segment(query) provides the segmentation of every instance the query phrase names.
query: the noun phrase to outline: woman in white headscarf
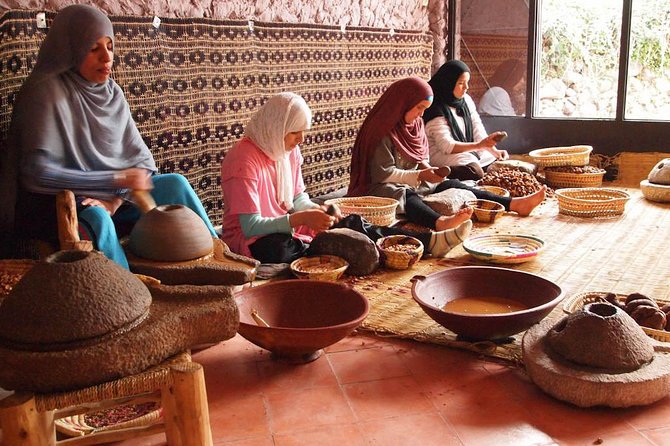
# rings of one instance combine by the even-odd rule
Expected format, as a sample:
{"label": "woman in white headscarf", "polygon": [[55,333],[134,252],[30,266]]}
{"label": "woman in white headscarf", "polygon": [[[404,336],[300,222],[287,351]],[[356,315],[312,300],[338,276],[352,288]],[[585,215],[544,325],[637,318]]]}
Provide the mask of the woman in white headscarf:
{"label": "woman in white headscarf", "polygon": [[263,263],[288,263],[308,253],[309,244],[315,234],[333,228],[348,228],[364,234],[374,241],[383,236],[400,234],[417,237],[427,248],[426,253],[435,256],[443,256],[469,232],[470,226],[459,231],[452,229],[446,231],[427,233],[416,233],[396,228],[373,226],[357,215],[349,215],[344,219],[336,208],[329,213],[325,208],[311,201],[305,190],[301,169],[303,159],[299,146],[304,140],[304,133],[311,128],[311,111],[302,97],[293,93],[285,92],[272,97],[257,111],[245,128],[245,135],[226,155],[221,167],[221,182],[224,206],[222,238],[234,252],[257,259]]}
{"label": "woman in white headscarf", "polygon": [[151,176],[156,172],[156,165],[133,120],[123,92],[110,76],[114,53],[114,34],[111,22],[106,15],[93,7],[85,5],[71,5],[61,10],[55,18],[39,52],[36,66],[20,90],[14,109],[7,152],[9,156],[3,165],[7,187],[3,189],[3,234],[13,221],[13,231],[20,237],[42,239],[57,243],[57,228],[54,195],[65,189],[72,190],[77,198],[80,230],[85,238],[91,238],[96,248],[126,268],[128,264],[116,232],[117,225],[131,226],[140,216],[139,210],[126,201],[131,189],[150,190],[157,204],[184,204],[200,215],[208,226],[212,235],[216,234],[198,197],[182,175],[172,174]]}

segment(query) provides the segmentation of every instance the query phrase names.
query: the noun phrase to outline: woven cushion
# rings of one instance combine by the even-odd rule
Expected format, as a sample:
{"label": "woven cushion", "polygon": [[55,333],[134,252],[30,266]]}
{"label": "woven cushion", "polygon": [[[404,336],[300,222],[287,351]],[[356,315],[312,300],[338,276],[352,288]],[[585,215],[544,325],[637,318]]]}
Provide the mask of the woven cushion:
{"label": "woven cushion", "polygon": [[476,196],[470,191],[462,189],[457,189],[448,189],[444,191],[426,196],[422,199],[430,207],[441,215],[454,215],[467,201],[476,200]]}

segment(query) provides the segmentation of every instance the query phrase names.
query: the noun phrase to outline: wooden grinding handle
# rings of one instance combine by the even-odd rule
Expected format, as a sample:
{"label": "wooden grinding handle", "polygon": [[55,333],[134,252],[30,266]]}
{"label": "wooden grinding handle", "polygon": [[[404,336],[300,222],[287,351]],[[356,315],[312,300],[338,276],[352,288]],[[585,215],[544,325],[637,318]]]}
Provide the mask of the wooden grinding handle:
{"label": "wooden grinding handle", "polygon": [[75,197],[73,193],[67,189],[58,193],[56,197],[56,206],[59,242],[61,250],[68,250],[75,249],[85,251],[89,251],[93,250],[93,245],[91,241],[84,240],[80,240],[78,229],[78,222]]}
{"label": "wooden grinding handle", "polygon": [[144,214],[156,207],[156,203],[148,190],[133,190],[131,193],[133,202],[134,202]]}

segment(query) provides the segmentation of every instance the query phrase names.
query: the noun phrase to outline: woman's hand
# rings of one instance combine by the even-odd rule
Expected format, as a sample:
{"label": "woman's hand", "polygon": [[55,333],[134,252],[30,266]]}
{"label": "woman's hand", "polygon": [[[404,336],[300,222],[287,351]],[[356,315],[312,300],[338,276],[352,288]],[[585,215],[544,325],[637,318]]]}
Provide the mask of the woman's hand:
{"label": "woman's hand", "polygon": [[479,149],[488,152],[494,156],[496,160],[505,160],[509,158],[509,153],[505,150],[500,150],[495,147],[496,143],[499,142],[507,136],[506,132],[494,132],[489,135],[478,143]]}
{"label": "woman's hand", "polygon": [[492,148],[487,148],[486,151],[487,151],[493,155],[496,159],[497,160],[505,160],[509,158],[509,153],[505,150],[500,150],[494,147],[490,147]]}
{"label": "woman's hand", "polygon": [[477,145],[477,149],[480,150],[485,150],[489,151],[489,150],[494,148],[497,142],[497,140],[496,133],[492,133],[478,142]]}
{"label": "woman's hand", "polygon": [[335,218],[334,224],[338,223],[338,222],[344,218],[344,216],[341,212],[340,208],[336,205],[332,204],[327,206],[325,205],[320,206],[324,211],[327,214]]}
{"label": "woman's hand", "polygon": [[289,220],[291,227],[295,227],[304,225],[317,232],[321,232],[329,229],[336,222],[336,217],[328,215],[322,208],[315,208],[296,212],[289,215]]}
{"label": "woman's hand", "polygon": [[429,168],[420,170],[419,173],[418,179],[423,182],[434,183],[439,183],[444,181],[445,177],[441,176],[437,173],[436,174],[437,167],[431,167]]}
{"label": "woman's hand", "polygon": [[120,171],[115,174],[115,185],[118,187],[136,190],[149,190],[153,189],[153,184],[151,178],[151,173],[145,169],[139,168],[131,168]]}
{"label": "woman's hand", "polygon": [[123,199],[119,197],[116,197],[111,200],[105,200],[87,197],[84,197],[81,201],[82,206],[95,206],[104,208],[110,215],[114,215],[123,202]]}

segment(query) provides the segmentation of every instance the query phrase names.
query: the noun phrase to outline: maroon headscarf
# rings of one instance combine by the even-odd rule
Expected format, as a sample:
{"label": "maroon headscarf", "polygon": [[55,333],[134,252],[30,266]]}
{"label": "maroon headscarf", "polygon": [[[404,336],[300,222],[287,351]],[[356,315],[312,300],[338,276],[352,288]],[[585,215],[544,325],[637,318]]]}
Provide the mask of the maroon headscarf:
{"label": "maroon headscarf", "polygon": [[427,82],[417,77],[409,77],[395,82],[389,86],[376,103],[363,123],[352,150],[351,171],[350,181],[347,196],[365,196],[369,190],[370,182],[369,163],[375,149],[381,140],[388,135],[402,156],[408,160],[419,162],[427,158],[429,153],[427,137],[425,133],[423,120],[419,117],[408,125],[404,119],[405,114],[416,105],[425,100],[432,101],[433,91]]}

